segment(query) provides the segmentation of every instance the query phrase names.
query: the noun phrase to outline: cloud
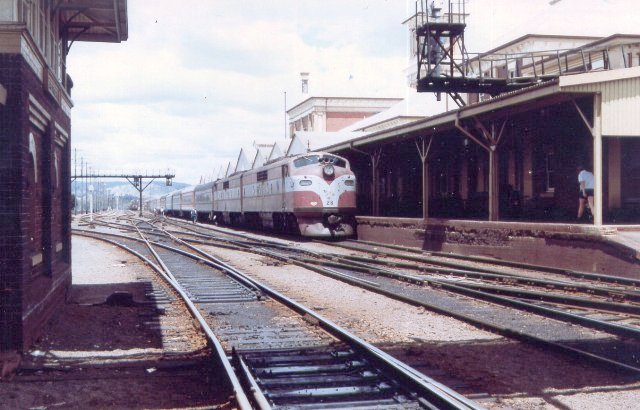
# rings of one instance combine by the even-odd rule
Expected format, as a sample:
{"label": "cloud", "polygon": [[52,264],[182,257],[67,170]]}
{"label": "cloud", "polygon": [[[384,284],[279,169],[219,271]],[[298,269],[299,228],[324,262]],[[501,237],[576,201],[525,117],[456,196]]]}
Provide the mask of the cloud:
{"label": "cloud", "polygon": [[[353,95],[396,96],[404,83],[402,70],[406,64],[404,47],[397,48],[393,39],[403,39],[405,35],[401,22],[405,10],[385,2],[359,0],[349,1],[285,1],[274,3],[223,0],[214,2],[186,1],[177,6],[175,2],[157,1],[152,8],[136,2],[129,2],[129,40],[121,44],[75,43],[67,65],[75,83],[72,136],[73,145],[98,169],[175,169],[178,180],[193,183],[236,158],[241,147],[250,148],[253,142],[271,142],[284,139],[284,92],[290,107],[300,101],[299,72],[311,72],[311,90],[323,95],[342,96]],[[389,20],[389,14],[399,16]]]}
{"label": "cloud", "polygon": [[616,33],[631,34],[637,33],[638,5],[636,0],[562,0],[552,5],[546,0],[468,0],[466,10],[469,15],[465,38],[468,52],[480,52],[488,50],[526,34],[541,34],[587,36],[608,36]]}
{"label": "cloud", "polygon": [[[216,174],[219,168],[236,159],[240,147],[250,148],[253,142],[284,141],[284,92],[288,109],[301,101],[299,72],[310,72],[310,96],[341,96],[402,97],[405,91],[404,69],[412,62],[406,60],[408,35],[402,23],[413,9],[413,2],[374,0],[279,0],[275,2],[258,2],[251,0],[182,1],[156,0],[151,8],[146,2],[129,2],[129,40],[121,44],[73,43],[67,69],[74,79],[72,143],[82,157],[99,169],[175,169],[177,181],[195,183],[204,175]],[[552,7],[544,0],[468,0],[469,16],[466,38],[469,51],[483,51],[526,32],[561,34],[590,30],[600,36],[622,30],[630,32],[637,13],[623,13],[636,5],[629,0],[563,0]]]}

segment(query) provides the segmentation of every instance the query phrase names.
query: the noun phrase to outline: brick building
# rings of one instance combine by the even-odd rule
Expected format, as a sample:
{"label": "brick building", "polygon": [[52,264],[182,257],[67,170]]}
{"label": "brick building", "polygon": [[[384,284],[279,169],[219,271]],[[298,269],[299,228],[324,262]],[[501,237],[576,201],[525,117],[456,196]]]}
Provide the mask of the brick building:
{"label": "brick building", "polygon": [[71,204],[70,179],[71,92],[72,82],[66,70],[66,57],[72,44],[77,41],[116,42],[126,40],[128,34],[126,0],[57,0],[0,0],[0,276],[0,352],[21,352],[32,343],[55,310],[63,301],[71,280],[70,208]]}

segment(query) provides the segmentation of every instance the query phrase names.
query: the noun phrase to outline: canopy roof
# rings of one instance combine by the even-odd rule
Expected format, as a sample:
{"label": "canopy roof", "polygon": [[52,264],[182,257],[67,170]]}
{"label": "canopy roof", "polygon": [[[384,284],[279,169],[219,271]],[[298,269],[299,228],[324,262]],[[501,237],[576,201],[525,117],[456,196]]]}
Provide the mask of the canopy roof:
{"label": "canopy roof", "polygon": [[66,32],[70,41],[103,42],[120,42],[128,39],[127,0],[60,0],[54,8],[60,12],[60,24],[61,32]]}

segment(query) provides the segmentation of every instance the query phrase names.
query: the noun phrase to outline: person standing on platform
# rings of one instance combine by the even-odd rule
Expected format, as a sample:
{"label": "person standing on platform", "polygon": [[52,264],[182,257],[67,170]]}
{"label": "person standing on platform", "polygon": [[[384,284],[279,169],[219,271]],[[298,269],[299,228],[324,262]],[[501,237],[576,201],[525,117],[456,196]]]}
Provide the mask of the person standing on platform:
{"label": "person standing on platform", "polygon": [[578,176],[579,188],[579,204],[577,216],[579,220],[583,217],[587,203],[592,215],[594,210],[594,176],[582,163],[577,169],[579,172]]}

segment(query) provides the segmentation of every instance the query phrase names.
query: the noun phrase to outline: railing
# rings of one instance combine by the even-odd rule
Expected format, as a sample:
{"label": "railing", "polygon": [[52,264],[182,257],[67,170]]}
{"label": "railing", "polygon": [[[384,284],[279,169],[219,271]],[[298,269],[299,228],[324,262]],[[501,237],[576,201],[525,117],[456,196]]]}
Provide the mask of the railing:
{"label": "railing", "polygon": [[[477,53],[473,54],[469,53],[451,58],[447,55],[437,63],[442,69],[436,69],[436,64],[427,57],[419,58],[419,73],[406,73],[418,80],[429,77],[455,77],[475,79],[498,80],[504,80],[513,82],[546,79],[563,75],[626,68],[634,66],[628,55],[634,55],[631,50],[637,50],[640,46],[640,42],[636,42],[596,48],[590,47],[581,47],[575,49],[503,54],[499,53],[489,54]],[[456,70],[446,70],[450,67],[456,67]]]}
{"label": "railing", "polygon": [[633,65],[632,59],[637,55],[640,48],[640,41],[633,39],[626,39],[621,36],[597,45],[584,45],[576,48],[512,53],[467,53],[464,43],[464,36],[466,9],[464,0],[448,1],[417,0],[415,19],[415,49],[417,64],[408,73],[410,84],[415,85],[419,91],[426,91],[456,93],[487,93],[495,95],[542,81],[569,74],[625,68]]}
{"label": "railing", "polygon": [[[418,25],[421,26],[437,23],[442,24],[465,24],[466,8],[464,0],[437,1],[427,0],[416,0],[416,17]],[[432,5],[438,6],[440,7],[432,7]]]}
{"label": "railing", "polygon": [[610,69],[609,49],[595,51],[575,50],[557,50],[553,51],[507,54],[478,54],[467,60],[460,59],[459,64],[465,68],[464,76],[470,76],[511,79],[510,78],[531,77],[535,78],[547,76],[557,76],[569,73],[584,72],[600,69]]}

